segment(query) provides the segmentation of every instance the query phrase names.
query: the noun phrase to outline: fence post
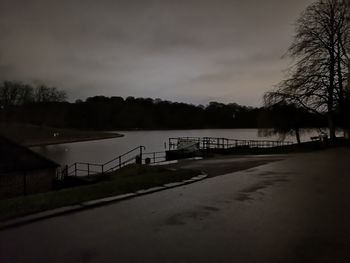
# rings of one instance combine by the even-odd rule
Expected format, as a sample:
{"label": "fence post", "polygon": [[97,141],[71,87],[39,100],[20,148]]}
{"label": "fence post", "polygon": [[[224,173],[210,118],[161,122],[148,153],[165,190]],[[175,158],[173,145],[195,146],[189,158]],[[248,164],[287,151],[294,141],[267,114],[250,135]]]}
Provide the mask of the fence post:
{"label": "fence post", "polygon": [[23,195],[27,195],[27,174],[24,170],[23,175]]}
{"label": "fence post", "polygon": [[142,150],[143,146],[140,146],[140,163],[142,166]]}
{"label": "fence post", "polygon": [[156,161],[155,155],[156,155],[154,151],[153,154],[153,163],[157,162]]}
{"label": "fence post", "polygon": [[75,176],[77,176],[77,163],[74,164],[75,168]]}
{"label": "fence post", "polygon": [[68,175],[68,166],[67,164],[63,170],[63,176],[62,174],[64,180]]}

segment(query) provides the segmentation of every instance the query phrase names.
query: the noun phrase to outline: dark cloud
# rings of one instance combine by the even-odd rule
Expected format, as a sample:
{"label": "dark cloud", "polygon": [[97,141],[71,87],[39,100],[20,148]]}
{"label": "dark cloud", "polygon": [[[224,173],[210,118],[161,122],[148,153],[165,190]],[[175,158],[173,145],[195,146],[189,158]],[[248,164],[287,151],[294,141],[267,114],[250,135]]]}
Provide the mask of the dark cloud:
{"label": "dark cloud", "polygon": [[262,94],[280,80],[287,61],[281,59],[291,40],[293,23],[303,9],[309,4],[311,0],[268,0],[264,1],[250,0],[176,0],[118,0],[103,0],[99,1],[85,0],[10,0],[2,0],[0,10],[0,33],[2,37],[0,44],[0,77],[25,81],[42,81],[67,89],[72,100],[100,94],[108,95],[157,97],[204,104],[213,99],[225,102],[235,102],[258,106]]}

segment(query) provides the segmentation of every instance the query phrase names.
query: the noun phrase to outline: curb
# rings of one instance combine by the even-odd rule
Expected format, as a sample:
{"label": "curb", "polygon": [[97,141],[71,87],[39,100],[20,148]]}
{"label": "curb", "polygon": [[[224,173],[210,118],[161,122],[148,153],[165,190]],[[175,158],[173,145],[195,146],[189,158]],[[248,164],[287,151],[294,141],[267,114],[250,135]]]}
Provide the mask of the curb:
{"label": "curb", "polygon": [[157,192],[185,185],[200,181],[208,177],[208,175],[203,173],[199,175],[183,181],[179,182],[169,183],[162,186],[139,190],[135,192],[120,195],[93,200],[87,201],[77,205],[67,206],[51,210],[41,212],[34,214],[11,220],[6,221],[0,224],[0,231],[6,229],[15,227],[54,217],[64,215],[89,209],[124,200],[134,198],[140,196]]}

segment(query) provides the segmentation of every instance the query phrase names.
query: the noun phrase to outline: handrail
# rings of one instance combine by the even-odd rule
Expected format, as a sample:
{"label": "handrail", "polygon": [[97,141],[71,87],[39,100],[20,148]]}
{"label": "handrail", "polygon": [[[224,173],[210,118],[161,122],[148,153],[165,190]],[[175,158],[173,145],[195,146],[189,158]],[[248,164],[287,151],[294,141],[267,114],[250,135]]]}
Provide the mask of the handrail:
{"label": "handrail", "polygon": [[[131,161],[135,159],[136,156],[134,156],[130,158],[129,159],[122,162],[121,165],[121,167],[124,166]],[[104,171],[104,173],[107,173],[111,171],[115,170],[115,168],[120,167],[120,165],[118,164]]]}
{"label": "handrail", "polygon": [[[141,161],[145,161],[146,164],[155,163],[157,163],[162,162],[166,160],[166,152],[164,151],[159,151],[157,152],[151,152],[143,153],[143,156],[142,154],[143,160]],[[160,155],[162,156],[159,156]]]}
{"label": "handrail", "polygon": [[161,153],[165,153],[165,151],[157,151],[159,152],[155,151],[157,152],[147,152],[142,154],[145,155],[156,154]]}
{"label": "handrail", "polygon": [[[71,166],[66,165],[61,171],[62,175],[62,177],[67,176],[74,174],[76,177],[78,174],[78,172],[87,172],[87,175],[99,173],[103,174],[104,173],[118,169],[124,166],[137,158],[137,156],[140,156],[142,161],[142,150],[146,149],[146,147],[141,145],[133,149],[105,163],[100,164],[84,162],[76,162],[70,165]],[[140,151],[138,155],[133,156],[127,160],[123,160],[122,158],[137,150],[138,150]],[[116,161],[118,162],[112,167],[108,167],[110,168],[106,169],[107,164],[108,165]],[[99,167],[100,171],[98,171],[91,169],[89,169],[94,167]]]}
{"label": "handrail", "polygon": [[121,155],[103,164],[104,165],[106,165],[120,158],[125,156],[130,153],[138,149],[146,149],[146,147],[141,145],[142,146],[139,146],[129,151],[128,152]]}
{"label": "handrail", "polygon": [[88,165],[93,166],[100,166],[104,164],[96,164],[92,163],[80,162],[76,162],[76,164]]}

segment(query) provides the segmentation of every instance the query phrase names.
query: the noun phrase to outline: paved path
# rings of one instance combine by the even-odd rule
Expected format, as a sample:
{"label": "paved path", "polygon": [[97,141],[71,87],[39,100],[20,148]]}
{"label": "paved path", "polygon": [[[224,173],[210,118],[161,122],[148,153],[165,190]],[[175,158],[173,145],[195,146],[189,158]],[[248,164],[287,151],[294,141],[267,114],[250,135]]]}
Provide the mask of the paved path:
{"label": "paved path", "polygon": [[350,173],[348,168],[350,164],[350,148],[340,148],[316,153],[303,154],[243,171],[207,179],[198,183],[125,201],[102,207],[6,230],[0,232],[0,262],[62,262],[66,263],[71,262],[350,262]]}
{"label": "paved path", "polygon": [[262,155],[230,156],[225,156],[214,158],[207,158],[200,160],[192,161],[194,160],[183,160],[176,163],[167,167],[172,168],[194,169],[202,171],[210,177],[236,172],[242,170],[244,170],[276,161],[282,160],[291,155]]}

